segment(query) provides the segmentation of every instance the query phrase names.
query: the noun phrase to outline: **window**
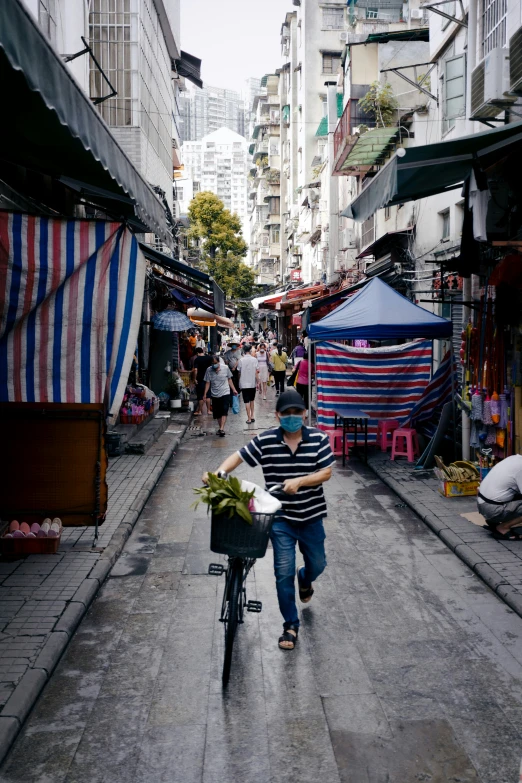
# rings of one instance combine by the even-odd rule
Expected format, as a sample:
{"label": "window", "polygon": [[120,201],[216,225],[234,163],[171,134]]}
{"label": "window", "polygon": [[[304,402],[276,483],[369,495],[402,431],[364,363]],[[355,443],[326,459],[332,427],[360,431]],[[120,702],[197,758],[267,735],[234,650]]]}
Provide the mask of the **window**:
{"label": "window", "polygon": [[39,0],[38,13],[38,20],[41,28],[48,39],[54,44],[56,43],[56,15],[55,0]]}
{"label": "window", "polygon": [[344,12],[343,8],[324,7],[322,10],[322,30],[344,30]]}
{"label": "window", "polygon": [[322,69],[323,73],[328,73],[335,74],[337,73],[341,63],[341,53],[335,52],[322,52]]}
{"label": "window", "polygon": [[177,200],[179,201],[183,201],[183,188],[179,186],[176,186],[176,190]]}
{"label": "window", "polygon": [[361,232],[361,249],[374,242],[375,236],[375,226],[374,215],[373,215],[362,223]]}
{"label": "window", "polygon": [[378,19],[379,17],[379,10],[376,8],[367,8],[366,11],[366,19]]}
{"label": "window", "polygon": [[442,129],[444,134],[455,126],[455,118],[463,116],[465,112],[465,54],[454,57],[449,57],[443,61],[443,125]]}
{"label": "window", "polygon": [[270,204],[269,214],[274,215],[279,215],[280,211],[280,197],[270,197],[269,205]]}
{"label": "window", "polygon": [[448,209],[438,214],[440,214],[442,230],[441,238],[445,239],[449,238],[450,234],[450,210]]}
{"label": "window", "polygon": [[[451,16],[455,17],[456,13],[456,4],[455,0],[450,0],[452,1],[442,4],[440,8],[442,11]],[[446,29],[452,22],[444,17],[441,17],[441,25],[442,29]]]}
{"label": "window", "polygon": [[388,206],[384,208],[384,216],[385,220],[389,220],[391,215],[391,208]]}
{"label": "window", "polygon": [[506,40],[507,0],[483,0],[481,17],[482,25],[482,57],[485,57],[492,49],[505,46]]}

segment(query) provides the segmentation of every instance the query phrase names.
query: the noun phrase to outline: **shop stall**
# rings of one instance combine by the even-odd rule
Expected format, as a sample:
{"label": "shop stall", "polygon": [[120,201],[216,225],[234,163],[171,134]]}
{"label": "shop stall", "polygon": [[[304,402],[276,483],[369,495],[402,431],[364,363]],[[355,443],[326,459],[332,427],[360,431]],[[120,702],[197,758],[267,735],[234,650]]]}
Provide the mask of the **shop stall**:
{"label": "shop stall", "polygon": [[[368,423],[368,442],[376,441],[378,421],[382,419],[406,420],[425,392],[431,379],[433,339],[447,340],[452,334],[452,325],[447,320],[433,314],[414,304],[376,277],[360,289],[353,296],[324,318],[308,326],[308,335],[316,350],[317,414],[318,426],[327,431],[335,427],[335,417],[350,406],[355,406],[371,418]],[[405,344],[370,347],[370,341],[407,341]],[[366,341],[366,347],[354,345],[357,341]]]}
{"label": "shop stall", "polygon": [[0,515],[3,520],[22,514],[37,522],[47,517],[60,516],[64,525],[96,525],[104,520],[107,503],[105,439],[106,424],[116,422],[124,395],[139,328],[146,264],[133,234],[122,224],[103,221],[59,220],[0,211],[0,300],[6,304],[0,311],[0,410],[4,446],[9,456],[3,469],[3,490],[0,502]]}

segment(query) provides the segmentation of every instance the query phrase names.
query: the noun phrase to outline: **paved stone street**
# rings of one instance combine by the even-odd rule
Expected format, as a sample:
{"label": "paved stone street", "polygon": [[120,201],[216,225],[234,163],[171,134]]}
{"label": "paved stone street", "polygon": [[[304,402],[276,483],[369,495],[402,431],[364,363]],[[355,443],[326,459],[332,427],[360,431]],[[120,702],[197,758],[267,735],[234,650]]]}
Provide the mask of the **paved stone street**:
{"label": "paved stone street", "polygon": [[477,518],[476,497],[462,498],[444,498],[438,491],[438,482],[431,471],[416,471],[404,460],[391,461],[388,455],[378,451],[370,457],[370,463],[375,472],[412,508],[441,539],[522,617],[522,541],[498,541],[481,525],[485,523]]}
{"label": "paved stone street", "polygon": [[172,421],[168,430],[144,456],[124,455],[110,460],[107,476],[109,499],[107,517],[100,529],[96,548],[93,552],[94,529],[90,527],[64,528],[58,553],[53,555],[32,555],[22,559],[0,563],[0,752],[4,753],[84,613],[107,574],[137,518],[145,501],[168,461],[186,426],[187,416],[178,422]]}
{"label": "paved stone street", "polygon": [[[303,609],[299,643],[294,653],[282,653],[276,646],[281,629],[270,553],[256,565],[248,597],[263,600],[263,613],[247,615],[238,632],[231,680],[226,693],[221,689],[222,628],[217,619],[224,579],[206,576],[208,563],[218,558],[209,552],[209,523],[203,508],[191,512],[192,492],[204,468],[216,469],[223,456],[249,439],[248,431],[271,424],[273,400],[268,401],[252,427],[246,427],[244,412],[229,419],[229,436],[218,440],[208,419],[199,420],[209,434],[203,438],[190,431],[153,493],[110,576],[80,626],[0,771],[1,783],[283,783],[294,779],[302,783],[390,783],[447,782],[513,783],[517,780],[522,749],[522,620],[493,592],[368,468],[352,459],[344,470],[338,465],[327,489],[331,513],[326,523],[329,566],[317,585],[313,601]],[[260,474],[242,467],[237,474],[260,480]]]}

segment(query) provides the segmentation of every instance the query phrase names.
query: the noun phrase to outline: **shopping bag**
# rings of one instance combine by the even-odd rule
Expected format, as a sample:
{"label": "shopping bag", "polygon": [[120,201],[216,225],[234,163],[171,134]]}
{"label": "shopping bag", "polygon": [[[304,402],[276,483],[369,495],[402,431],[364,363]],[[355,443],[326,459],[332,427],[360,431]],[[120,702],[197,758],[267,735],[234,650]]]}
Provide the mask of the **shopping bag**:
{"label": "shopping bag", "polygon": [[232,400],[232,410],[233,414],[239,414],[240,410],[239,400],[239,396],[237,395],[233,395]]}
{"label": "shopping bag", "polygon": [[289,378],[287,380],[287,386],[294,386],[296,381],[299,368],[300,367],[296,367]]}

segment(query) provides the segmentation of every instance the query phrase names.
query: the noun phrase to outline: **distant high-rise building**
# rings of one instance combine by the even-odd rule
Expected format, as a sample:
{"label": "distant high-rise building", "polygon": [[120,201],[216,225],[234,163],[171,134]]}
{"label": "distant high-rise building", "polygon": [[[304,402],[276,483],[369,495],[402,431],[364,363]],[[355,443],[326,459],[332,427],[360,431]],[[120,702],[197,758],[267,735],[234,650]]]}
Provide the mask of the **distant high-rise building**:
{"label": "distant high-rise building", "polygon": [[221,128],[227,128],[245,137],[245,106],[244,101],[239,92],[222,88],[207,86],[202,89],[188,91],[181,96],[180,107],[182,122],[182,128],[181,133],[183,141],[199,141],[205,136]]}
{"label": "distant high-rise building", "polygon": [[194,182],[198,183],[197,190],[214,192],[223,202],[225,207],[240,217],[242,224],[244,237],[248,242],[249,230],[247,215],[247,143],[245,138],[230,129],[224,127],[205,136],[200,141],[185,141],[182,147],[182,158],[186,177]]}
{"label": "distant high-rise building", "polygon": [[250,138],[253,129],[255,114],[253,107],[255,97],[261,94],[261,78],[251,77],[245,81],[244,95],[245,115],[245,137]]}

